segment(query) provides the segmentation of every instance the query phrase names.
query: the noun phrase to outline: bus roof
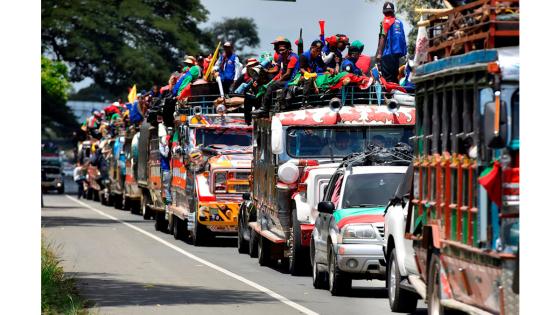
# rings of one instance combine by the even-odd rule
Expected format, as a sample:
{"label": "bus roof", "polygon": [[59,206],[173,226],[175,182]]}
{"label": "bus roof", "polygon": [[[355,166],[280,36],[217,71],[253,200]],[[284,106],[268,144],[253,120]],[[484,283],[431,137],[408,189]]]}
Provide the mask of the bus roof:
{"label": "bus roof", "polygon": [[499,61],[500,68],[503,80],[519,80],[519,46],[506,47],[493,49],[487,49],[474,51],[460,55],[443,58],[439,60],[420,65],[416,70],[415,82],[419,80],[432,75],[438,74],[457,69],[486,68],[486,65],[491,62]]}

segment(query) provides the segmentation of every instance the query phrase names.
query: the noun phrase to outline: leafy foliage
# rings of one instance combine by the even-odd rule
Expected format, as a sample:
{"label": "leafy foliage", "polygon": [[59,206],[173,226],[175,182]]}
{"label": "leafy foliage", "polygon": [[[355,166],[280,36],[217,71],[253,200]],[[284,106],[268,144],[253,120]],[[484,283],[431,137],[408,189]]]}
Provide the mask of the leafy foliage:
{"label": "leafy foliage", "polygon": [[70,109],[65,105],[71,88],[68,78],[68,71],[65,63],[53,61],[41,55],[41,93],[42,127],[43,135],[48,134],[44,131],[51,129],[56,135],[62,135],[71,133],[78,125],[74,116]]}
{"label": "leafy foliage", "polygon": [[46,315],[51,314],[87,314],[86,305],[86,301],[76,293],[74,279],[65,277],[63,269],[60,265],[60,261],[55,253],[55,249],[52,244],[42,240],[41,243],[41,306],[42,314]]}
{"label": "leafy foliage", "polygon": [[193,54],[199,51],[198,38],[202,34],[197,24],[205,21],[208,13],[198,0],[123,0],[119,1],[105,0],[42,0],[42,52],[53,55],[59,60],[63,60],[70,65],[70,80],[79,81],[87,77],[91,78],[101,87],[116,95],[122,94],[130,85],[136,83],[140,90],[149,88],[155,83],[167,82],[169,74],[177,69],[185,53]]}
{"label": "leafy foliage", "polygon": [[215,49],[215,45],[220,41],[224,43],[227,41],[231,42],[236,53],[241,52],[244,48],[249,47],[253,48],[258,46],[260,44],[260,40],[258,36],[258,29],[256,24],[252,18],[236,17],[234,18],[226,18],[221,22],[216,22],[211,27],[204,29],[204,35],[202,40],[203,44],[208,51],[212,51]]}

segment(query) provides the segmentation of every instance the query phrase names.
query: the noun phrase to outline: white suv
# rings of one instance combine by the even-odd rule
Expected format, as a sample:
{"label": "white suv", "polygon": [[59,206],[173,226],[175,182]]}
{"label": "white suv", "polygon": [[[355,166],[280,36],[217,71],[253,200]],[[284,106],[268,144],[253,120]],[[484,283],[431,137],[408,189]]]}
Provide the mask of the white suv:
{"label": "white suv", "polygon": [[383,252],[383,243],[384,232],[383,213],[388,202],[394,194],[407,168],[406,166],[389,166],[383,165],[361,166],[340,166],[331,178],[322,201],[318,206],[319,215],[315,222],[311,243],[311,256],[313,272],[313,283],[315,288],[328,287],[333,295],[339,295],[350,289],[352,279],[385,279],[385,258]]}

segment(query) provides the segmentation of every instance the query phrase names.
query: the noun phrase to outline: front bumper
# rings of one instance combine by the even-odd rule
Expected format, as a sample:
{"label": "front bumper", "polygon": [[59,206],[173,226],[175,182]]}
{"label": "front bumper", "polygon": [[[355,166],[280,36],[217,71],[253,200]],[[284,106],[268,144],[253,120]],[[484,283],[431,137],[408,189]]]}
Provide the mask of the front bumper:
{"label": "front bumper", "polygon": [[218,201],[214,202],[199,202],[197,217],[199,223],[206,226],[210,231],[220,233],[236,232],[238,224],[238,216],[240,203],[236,201]]}
{"label": "front bumper", "polygon": [[355,274],[363,274],[365,279],[369,276],[385,277],[385,259],[383,251],[383,246],[380,242],[379,244],[338,244],[337,249],[337,260],[339,269],[345,272]]}
{"label": "front bumper", "polygon": [[65,185],[64,184],[61,178],[59,181],[58,179],[54,179],[56,180],[48,181],[42,181],[41,186],[46,189],[54,189],[61,188]]}

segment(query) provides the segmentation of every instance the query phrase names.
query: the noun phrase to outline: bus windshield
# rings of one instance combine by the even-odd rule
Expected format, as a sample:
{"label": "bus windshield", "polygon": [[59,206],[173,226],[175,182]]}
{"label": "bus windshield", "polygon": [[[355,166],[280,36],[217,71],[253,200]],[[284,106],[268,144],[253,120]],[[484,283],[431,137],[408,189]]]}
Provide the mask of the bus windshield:
{"label": "bus windshield", "polygon": [[290,157],[297,158],[323,158],[334,157],[341,158],[353,153],[359,153],[364,151],[370,145],[375,144],[384,147],[394,147],[398,142],[409,143],[409,139],[413,134],[413,126],[369,127],[352,127],[346,126],[342,128],[338,127],[324,127],[318,128],[294,127],[288,128],[286,141],[287,153]]}
{"label": "bus windshield", "polygon": [[231,146],[235,145],[242,146],[249,146],[253,143],[251,143],[252,134],[250,130],[242,129],[233,129],[224,128],[220,129],[198,129],[195,131],[196,137],[196,144],[198,145],[207,146],[217,144]]}

